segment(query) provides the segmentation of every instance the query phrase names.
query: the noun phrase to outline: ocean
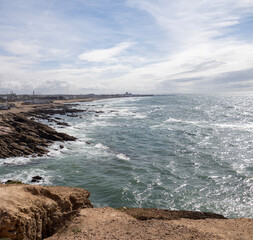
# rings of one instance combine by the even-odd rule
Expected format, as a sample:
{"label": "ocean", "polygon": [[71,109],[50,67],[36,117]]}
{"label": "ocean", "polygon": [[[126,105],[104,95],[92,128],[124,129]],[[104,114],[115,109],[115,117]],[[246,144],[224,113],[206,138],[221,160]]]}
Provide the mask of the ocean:
{"label": "ocean", "polygon": [[[222,214],[226,217],[232,218],[243,217],[253,217],[253,95],[205,95],[173,94],[165,96],[142,97],[99,100],[92,102],[83,102],[73,108],[85,109],[88,111],[79,113],[77,117],[54,115],[65,119],[63,120],[71,125],[64,128],[42,119],[42,122],[50,125],[59,131],[67,133],[78,138],[78,141],[62,143],[56,142],[51,146],[49,154],[42,157],[16,158],[0,159],[0,181],[5,181],[9,179],[17,179],[30,184],[33,176],[39,175],[43,177],[45,185],[58,185],[84,188],[91,192],[91,200],[95,207],[109,206],[114,207],[138,207],[161,208],[180,210],[209,211]],[[61,143],[64,147],[60,148]]]}

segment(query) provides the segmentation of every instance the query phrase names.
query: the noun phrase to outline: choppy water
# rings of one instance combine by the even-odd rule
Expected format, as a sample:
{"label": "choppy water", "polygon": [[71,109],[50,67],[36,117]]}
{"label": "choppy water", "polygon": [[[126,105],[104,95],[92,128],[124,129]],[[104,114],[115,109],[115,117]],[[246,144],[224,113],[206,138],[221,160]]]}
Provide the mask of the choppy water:
{"label": "choppy water", "polygon": [[84,118],[63,117],[71,126],[64,129],[53,127],[79,138],[76,142],[64,142],[65,149],[58,148],[60,143],[56,143],[51,147],[51,151],[46,157],[34,158],[11,158],[0,161],[0,182],[9,179],[17,179],[30,183],[32,176],[39,175],[45,177],[45,184],[81,187],[85,188],[91,192],[91,201],[96,206],[107,206],[152,207],[174,209],[210,211],[223,214],[228,217],[253,217],[253,95],[243,96],[172,95],[140,98],[129,98],[102,100],[90,103],[80,103],[79,108],[100,111],[104,113],[86,112],[78,114]]}

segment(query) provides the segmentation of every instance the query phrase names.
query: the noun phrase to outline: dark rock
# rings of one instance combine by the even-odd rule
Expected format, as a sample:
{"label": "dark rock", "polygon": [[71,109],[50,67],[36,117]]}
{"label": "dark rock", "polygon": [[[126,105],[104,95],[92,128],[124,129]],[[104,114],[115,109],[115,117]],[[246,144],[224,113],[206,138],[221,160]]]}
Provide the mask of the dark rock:
{"label": "dark rock", "polygon": [[65,147],[62,145],[58,146],[62,149]]}
{"label": "dark rock", "polygon": [[0,135],[0,158],[14,157],[21,156],[26,156],[34,154],[38,154],[39,157],[48,152],[46,148],[54,141],[75,141],[76,138],[64,133],[60,133],[48,126],[41,123],[36,122],[26,117],[22,114],[17,114],[9,113],[1,117],[2,119],[0,125],[8,128],[8,134]]}
{"label": "dark rock", "polygon": [[24,184],[20,181],[16,180],[8,180],[4,183],[7,184]]}
{"label": "dark rock", "polygon": [[66,126],[71,126],[67,123],[63,122],[57,122],[57,125]]}
{"label": "dark rock", "polygon": [[31,183],[32,182],[37,182],[44,181],[43,177],[39,176],[36,176],[32,177]]}

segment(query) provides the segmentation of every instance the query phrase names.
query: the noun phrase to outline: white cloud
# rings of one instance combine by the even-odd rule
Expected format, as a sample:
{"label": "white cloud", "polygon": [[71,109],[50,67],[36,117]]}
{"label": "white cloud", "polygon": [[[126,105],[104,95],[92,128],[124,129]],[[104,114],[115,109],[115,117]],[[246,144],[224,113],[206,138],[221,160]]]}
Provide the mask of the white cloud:
{"label": "white cloud", "polygon": [[6,50],[14,55],[19,55],[32,57],[34,58],[41,57],[41,54],[39,53],[40,49],[38,45],[26,43],[18,40],[16,40],[5,44],[5,48]]}
{"label": "white cloud", "polygon": [[128,42],[123,42],[111,48],[103,49],[97,49],[90,51],[85,52],[79,56],[80,61],[97,62],[115,62],[117,57],[124,53],[126,49],[130,48],[133,44],[134,43]]}
{"label": "white cloud", "polygon": [[[253,0],[156,0],[128,0],[128,5],[135,9],[126,15],[121,14],[120,23],[115,22],[111,25],[112,15],[106,19],[101,19],[91,13],[86,22],[86,15],[69,16],[65,19],[69,6],[73,6],[71,2],[65,3],[68,7],[62,11],[55,8],[57,2],[51,5],[46,4],[45,14],[38,19],[31,14],[31,20],[27,21],[26,14],[21,16],[17,15],[23,24],[4,27],[8,22],[2,25],[0,16],[0,28],[4,33],[0,43],[2,50],[0,57],[0,87],[13,90],[34,88],[41,89],[48,89],[52,92],[79,92],[93,89],[98,93],[123,92],[127,91],[157,93],[175,92],[218,91],[239,86],[241,90],[250,86],[253,62],[253,44],[252,39],[243,38],[236,34],[236,30],[245,19],[253,16]],[[151,29],[149,33],[163,33],[156,36],[138,30],[148,25]],[[97,46],[112,46],[112,39],[119,44],[109,48],[100,48]],[[134,19],[141,19],[141,26],[136,27]],[[242,80],[239,75],[247,72],[247,79]],[[88,49],[94,49],[83,52],[84,46]],[[7,56],[2,56],[4,51],[8,51]],[[125,6],[120,3],[121,11]],[[132,19],[134,24],[128,26]],[[22,28],[16,26],[30,26]],[[37,9],[37,14],[42,9]],[[103,12],[105,18],[107,13]],[[127,20],[123,21],[125,15]]]}
{"label": "white cloud", "polygon": [[37,64],[41,64],[41,61],[48,61],[52,60],[54,61],[59,58],[64,59],[67,55],[68,57],[68,52],[66,49],[48,48],[44,48],[36,44],[24,41],[19,40],[15,40],[10,42],[3,44],[3,48],[16,59],[20,59],[20,61],[26,64],[26,66]]}
{"label": "white cloud", "polygon": [[223,36],[227,33],[225,28],[235,26],[244,18],[253,13],[253,1],[244,0],[240,1],[236,0],[179,0],[175,1],[161,0],[156,1],[148,0],[141,0],[137,1],[133,0],[127,0],[130,6],[138,7],[146,11],[153,16],[162,29],[166,31],[170,40],[179,46],[189,47],[193,44],[203,43],[217,37]]}

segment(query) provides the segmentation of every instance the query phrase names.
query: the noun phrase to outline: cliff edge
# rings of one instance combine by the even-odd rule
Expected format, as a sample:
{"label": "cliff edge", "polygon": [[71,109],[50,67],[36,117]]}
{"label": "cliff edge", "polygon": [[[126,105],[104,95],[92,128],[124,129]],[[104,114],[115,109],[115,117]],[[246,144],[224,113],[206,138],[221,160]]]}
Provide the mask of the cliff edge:
{"label": "cliff edge", "polygon": [[36,186],[20,184],[12,184],[8,185],[0,184],[0,238],[30,240],[34,239],[39,240],[50,236],[56,232],[68,220],[77,213],[78,209],[83,208],[91,208],[92,206],[88,198],[89,198],[90,193],[83,189],[64,187],[52,187]]}
{"label": "cliff edge", "polygon": [[153,239],[184,240],[252,240],[253,232],[253,219],[227,219],[220,214],[186,211],[177,211],[158,209],[126,208],[115,209],[107,207],[101,208],[93,208],[89,200],[89,192],[83,189],[64,187],[49,187],[20,184],[0,184],[0,238],[8,239],[41,240],[39,239],[62,240],[86,240],[105,239],[109,240],[116,239],[122,240],[139,239],[155,240]]}

